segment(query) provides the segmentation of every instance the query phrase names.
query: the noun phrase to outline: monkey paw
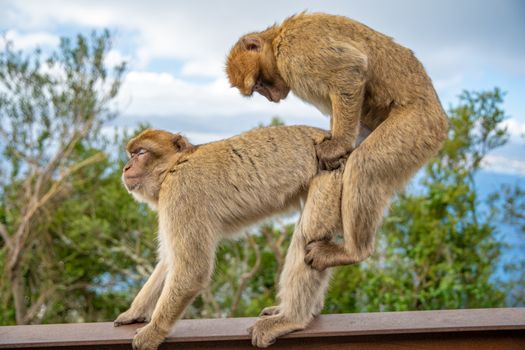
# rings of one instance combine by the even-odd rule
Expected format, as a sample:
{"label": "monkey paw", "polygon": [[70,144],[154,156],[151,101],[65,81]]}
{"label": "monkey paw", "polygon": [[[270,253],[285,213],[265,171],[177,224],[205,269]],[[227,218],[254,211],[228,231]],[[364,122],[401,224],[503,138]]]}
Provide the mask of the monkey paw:
{"label": "monkey paw", "polygon": [[287,319],[284,315],[277,315],[260,318],[256,321],[254,325],[247,330],[252,335],[252,345],[261,348],[265,348],[273,344],[278,337],[294,331],[304,329],[306,325],[300,324]]}
{"label": "monkey paw", "polygon": [[166,337],[162,334],[151,325],[147,325],[143,327],[138,329],[137,330],[132,342],[132,346],[133,350],[156,350]]}
{"label": "monkey paw", "polygon": [[316,151],[319,162],[322,169],[327,170],[334,170],[345,164],[346,158],[350,152],[344,145],[344,143],[336,139],[329,139],[324,141],[316,146]]}
{"label": "monkey paw", "polygon": [[280,313],[280,309],[279,306],[269,306],[271,307],[267,307],[262,310],[259,315],[260,317],[271,316],[276,315]]}
{"label": "monkey paw", "polygon": [[327,240],[321,240],[319,241],[314,241],[307,244],[305,248],[305,255],[304,262],[317,271],[322,271],[330,267],[349,264],[353,262],[345,251],[343,246],[339,245]]}
{"label": "monkey paw", "polygon": [[148,316],[144,315],[144,314],[131,309],[128,310],[120,314],[114,322],[114,327],[118,327],[122,325],[124,325],[136,323],[142,323],[149,322],[150,320]]}

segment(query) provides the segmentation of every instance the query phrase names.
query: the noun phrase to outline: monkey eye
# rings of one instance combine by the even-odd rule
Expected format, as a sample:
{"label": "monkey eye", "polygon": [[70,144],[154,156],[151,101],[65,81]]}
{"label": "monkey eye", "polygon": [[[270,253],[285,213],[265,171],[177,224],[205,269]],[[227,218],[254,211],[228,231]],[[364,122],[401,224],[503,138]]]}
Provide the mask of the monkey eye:
{"label": "monkey eye", "polygon": [[142,155],[146,153],[148,151],[142,148],[140,148],[130,153],[130,158],[132,158],[138,155]]}

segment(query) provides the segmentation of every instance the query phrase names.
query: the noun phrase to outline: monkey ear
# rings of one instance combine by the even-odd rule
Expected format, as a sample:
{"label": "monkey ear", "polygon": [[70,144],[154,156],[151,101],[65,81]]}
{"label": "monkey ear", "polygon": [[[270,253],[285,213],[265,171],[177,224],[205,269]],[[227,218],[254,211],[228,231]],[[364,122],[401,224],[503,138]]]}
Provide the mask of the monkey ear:
{"label": "monkey ear", "polygon": [[175,134],[172,141],[175,148],[177,152],[180,152],[192,147],[191,143],[184,137],[183,136],[179,134]]}
{"label": "monkey ear", "polygon": [[249,36],[247,37],[243,37],[241,42],[243,46],[244,49],[250,51],[254,51],[258,52],[261,51],[262,47],[262,41],[259,37],[253,36]]}

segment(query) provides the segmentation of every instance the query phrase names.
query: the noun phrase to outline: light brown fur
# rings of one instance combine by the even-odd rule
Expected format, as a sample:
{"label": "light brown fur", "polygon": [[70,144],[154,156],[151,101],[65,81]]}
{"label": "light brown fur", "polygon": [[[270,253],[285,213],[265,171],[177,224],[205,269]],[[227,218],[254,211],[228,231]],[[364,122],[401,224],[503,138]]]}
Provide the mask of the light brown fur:
{"label": "light brown fur", "polygon": [[[234,45],[227,58],[226,71],[231,84],[248,97],[257,91],[275,103],[286,96],[290,90],[299,97],[331,117],[331,138],[317,146],[317,155],[322,165],[328,169],[337,168],[341,158],[350,152],[342,177],[341,220],[344,244],[337,244],[320,232],[305,245],[304,261],[315,270],[320,271],[333,266],[356,263],[364,260],[373,252],[375,234],[381,223],[384,211],[392,195],[403,187],[411,176],[429,159],[437,153],[447,135],[447,118],[431,82],[422,65],[410,50],[394,42],[391,38],[349,18],[318,13],[310,14],[301,13],[263,31],[247,34]],[[278,307],[263,312],[263,317],[253,329],[254,334],[266,334],[253,337],[256,344],[268,344],[266,340],[283,333],[283,329],[292,329],[295,323],[277,319],[265,320],[265,313],[277,312]],[[360,127],[372,130],[371,134],[357,147],[356,138]],[[280,293],[296,292],[293,281],[283,278]],[[300,221],[309,220],[306,212],[315,213],[321,207],[313,205],[314,210],[304,210]],[[302,299],[297,305],[305,304]]]}
{"label": "light brown fur", "polygon": [[157,130],[146,130],[128,143],[127,149],[130,159],[123,172],[123,181],[126,187],[138,200],[146,202],[159,213],[159,262],[153,273],[133,302],[130,308],[115,320],[115,326],[138,322],[151,321],[148,325],[140,329],[132,341],[134,349],[156,349],[193,299],[208,283],[212,272],[216,245],[219,240],[260,219],[293,208],[299,208],[300,201],[306,199],[304,211],[296,230],[281,278],[280,312],[275,315],[286,321],[279,326],[279,334],[274,329],[263,333],[260,322],[253,327],[255,345],[266,346],[279,335],[305,327],[322,308],[329,272],[318,272],[305,264],[304,258],[306,242],[328,239],[341,231],[340,204],[342,171],[318,173],[318,164],[314,147],[328,136],[324,130],[299,126],[265,128],[257,129],[226,140],[195,146],[179,135]]}
{"label": "light brown fur", "polygon": [[[277,95],[284,99],[290,89],[298,96],[331,116],[332,137],[317,146],[317,154],[322,164],[329,169],[338,167],[340,157],[352,151],[346,163],[347,170],[343,175],[342,219],[345,242],[344,247],[326,241],[312,242],[307,248],[307,262],[320,271],[327,267],[358,262],[369,256],[373,250],[374,235],[380,225],[383,213],[390,199],[427,160],[438,152],[447,133],[447,119],[430,80],[421,64],[409,50],[397,44],[390,38],[360,23],[344,17],[318,13],[310,14],[301,13],[263,31],[244,35],[232,49],[227,59],[227,73],[231,83],[247,96],[257,91],[275,101]],[[354,150],[360,125],[372,130],[370,136]]]}

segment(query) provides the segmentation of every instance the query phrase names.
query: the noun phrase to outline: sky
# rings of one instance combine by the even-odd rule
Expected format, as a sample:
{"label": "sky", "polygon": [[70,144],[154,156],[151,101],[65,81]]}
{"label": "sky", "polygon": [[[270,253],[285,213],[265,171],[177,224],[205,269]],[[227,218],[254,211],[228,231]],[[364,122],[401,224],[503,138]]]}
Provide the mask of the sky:
{"label": "sky", "polygon": [[509,117],[506,121],[511,137],[509,144],[488,156],[485,166],[487,172],[525,177],[525,94],[525,2],[518,0],[460,0],[420,1],[416,0],[328,1],[197,1],[52,1],[0,0],[0,31],[20,49],[29,50],[37,46],[47,49],[55,48],[61,36],[70,36],[108,28],[113,35],[113,48],[106,59],[109,65],[126,60],[129,68],[117,102],[120,115],[111,126],[132,127],[139,122],[148,122],[154,127],[184,133],[196,144],[234,135],[279,116],[288,124],[302,124],[329,128],[329,120],[313,107],[292,96],[278,104],[270,103],[262,96],[245,98],[229,86],[224,71],[225,56],[241,34],[262,29],[302,10],[326,12],[350,17],[392,37],[399,43],[412,49],[425,66],[446,109],[455,103],[462,90],[490,90],[497,86],[506,92],[504,108]]}

